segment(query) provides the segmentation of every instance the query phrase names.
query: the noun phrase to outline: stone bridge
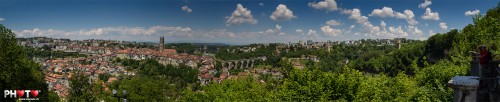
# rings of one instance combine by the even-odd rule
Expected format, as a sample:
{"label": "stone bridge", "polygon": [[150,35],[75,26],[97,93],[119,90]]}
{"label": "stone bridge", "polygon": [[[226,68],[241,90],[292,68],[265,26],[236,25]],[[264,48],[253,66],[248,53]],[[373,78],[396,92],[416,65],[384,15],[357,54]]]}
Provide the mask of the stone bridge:
{"label": "stone bridge", "polygon": [[264,57],[260,57],[258,58],[247,59],[231,60],[217,60],[216,63],[221,63],[221,64],[223,68],[234,69],[240,69],[253,68],[255,64],[255,61],[261,60],[264,61],[267,59]]}
{"label": "stone bridge", "polygon": [[319,62],[320,60],[319,61],[318,57],[314,56],[306,56],[302,55],[301,57],[297,58],[288,58],[288,62],[296,61],[301,60],[311,60],[315,62]]}

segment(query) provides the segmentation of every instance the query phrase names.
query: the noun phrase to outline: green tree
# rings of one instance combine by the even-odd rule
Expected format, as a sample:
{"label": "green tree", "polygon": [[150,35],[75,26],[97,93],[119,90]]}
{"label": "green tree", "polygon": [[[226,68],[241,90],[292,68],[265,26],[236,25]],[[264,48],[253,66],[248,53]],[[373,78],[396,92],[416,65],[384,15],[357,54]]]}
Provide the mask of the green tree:
{"label": "green tree", "polygon": [[[39,99],[42,101],[48,101],[59,100],[58,97],[48,96],[51,94],[48,90],[47,85],[43,79],[44,75],[41,70],[40,65],[28,59],[27,55],[23,47],[17,45],[15,35],[12,31],[0,24],[0,82],[0,86],[1,90],[5,90],[28,89],[37,89],[42,91],[40,92],[47,92],[39,94]],[[15,101],[13,99],[6,101]]]}
{"label": "green tree", "polygon": [[356,92],[360,82],[363,78],[361,72],[356,70],[346,67],[339,73],[322,72],[318,70],[310,70],[306,69],[302,70],[293,70],[290,74],[289,78],[285,79],[283,83],[280,87],[277,93],[280,98],[285,101],[290,101],[294,100],[303,101],[316,101],[339,100],[344,100],[351,101],[355,99]]}
{"label": "green tree", "polygon": [[[71,101],[98,101],[98,97],[95,93],[94,95],[95,92],[100,92],[103,90],[98,90],[92,89],[95,84],[92,84],[92,82],[89,78],[89,77],[81,73],[75,73],[73,77],[69,79],[70,83],[69,97],[68,100]],[[99,86],[98,84],[97,86]]]}
{"label": "green tree", "polygon": [[191,102],[204,101],[273,101],[277,99],[272,90],[267,90],[266,87],[267,84],[265,83],[258,82],[249,76],[247,77],[241,77],[237,79],[233,80],[225,80],[219,84],[210,84],[207,86],[202,87],[203,91],[201,92],[194,92],[188,88],[183,92],[183,96],[182,100]]}
{"label": "green tree", "polygon": [[452,63],[451,61],[443,60],[434,65],[430,65],[430,66],[418,71],[417,72],[416,76],[415,76],[419,86],[424,86],[427,90],[422,92],[427,92],[430,96],[431,100],[451,101],[452,97],[452,90],[451,88],[447,86],[447,82],[452,78],[457,75],[465,75],[468,70],[468,68],[471,66],[467,64],[469,63],[461,63],[457,65]]}
{"label": "green tree", "polygon": [[127,100],[134,102],[141,101],[146,101],[150,102],[161,101],[175,100],[180,96],[177,96],[181,93],[179,93],[180,89],[178,91],[176,88],[176,84],[164,79],[165,78],[154,78],[143,76],[137,76],[139,77],[125,78],[120,81],[114,82],[114,85],[111,85],[110,89],[114,89],[118,90],[118,96],[122,97],[124,96],[122,92],[124,90],[126,90],[128,94],[125,96],[127,96]]}

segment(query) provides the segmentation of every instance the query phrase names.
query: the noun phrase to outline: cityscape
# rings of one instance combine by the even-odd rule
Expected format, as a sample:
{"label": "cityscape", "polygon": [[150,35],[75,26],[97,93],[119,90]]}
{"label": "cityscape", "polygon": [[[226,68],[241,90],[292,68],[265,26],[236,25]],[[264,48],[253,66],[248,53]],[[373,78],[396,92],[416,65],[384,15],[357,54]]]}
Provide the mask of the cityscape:
{"label": "cityscape", "polygon": [[491,0],[465,0],[461,1],[429,0],[404,1],[398,0],[375,1],[321,0],[288,1],[236,0],[210,1],[200,0],[146,0],[142,1],[130,0],[121,1],[115,0],[104,1],[82,0],[69,1],[57,0],[42,0],[38,1],[26,0],[0,0],[0,91],[0,101],[4,102],[32,101],[53,102],[135,102],[140,101],[163,102],[178,101],[187,102],[210,101],[394,101],[442,101],[465,102],[485,101],[500,102],[499,93],[500,55],[500,2]]}
{"label": "cityscape", "polygon": [[[177,53],[176,49],[165,49],[164,37],[160,37],[158,43],[146,43],[145,46],[153,46],[153,48],[143,48],[131,47],[134,45],[142,45],[141,43],[110,40],[95,40],[97,39],[83,40],[58,39],[42,37],[35,37],[33,38],[17,38],[17,45],[38,49],[52,51],[56,51],[68,53],[76,53],[87,57],[76,57],[78,56],[57,58],[55,53],[50,53],[49,56],[41,57],[33,56],[32,60],[41,64],[41,68],[45,73],[44,79],[48,85],[49,91],[55,91],[59,97],[68,97],[69,80],[75,72],[77,72],[89,77],[89,81],[101,80],[101,84],[106,92],[111,90],[105,85],[117,80],[116,76],[125,75],[134,76],[137,72],[126,70],[126,66],[121,65],[115,60],[124,59],[141,60],[152,59],[163,65],[171,65],[175,66],[184,65],[199,71],[197,75],[198,81],[202,86],[211,83],[221,83],[223,80],[252,75],[257,78],[261,74],[269,74],[274,78],[279,79],[283,77],[281,70],[274,70],[255,68],[254,65],[259,65],[267,59],[265,55],[254,58],[238,59],[229,60],[217,59],[215,55],[207,52],[207,45],[200,46],[200,48],[195,48],[199,54]],[[233,53],[241,53],[252,52],[262,47],[266,48],[274,46],[275,51],[274,54],[278,54],[282,51],[288,52],[298,49],[323,49],[327,51],[331,51],[332,47],[345,46],[364,46],[367,41],[378,46],[393,46],[400,49],[403,41],[409,43],[413,41],[402,38],[397,38],[395,39],[385,39],[346,41],[313,42],[312,40],[304,41],[298,41],[298,43],[293,43],[255,44],[255,46],[245,47],[236,47],[224,49],[217,48],[216,54],[219,50],[223,50]],[[293,67],[302,68],[305,66],[298,60],[310,60],[318,63],[321,60],[316,56],[301,56],[296,58],[288,58],[291,62],[295,61]],[[228,73],[233,69],[243,69],[243,72],[235,73]],[[109,75],[107,80],[102,80],[99,76]],[[220,65],[215,68],[217,63]],[[220,75],[215,76],[216,72]]]}

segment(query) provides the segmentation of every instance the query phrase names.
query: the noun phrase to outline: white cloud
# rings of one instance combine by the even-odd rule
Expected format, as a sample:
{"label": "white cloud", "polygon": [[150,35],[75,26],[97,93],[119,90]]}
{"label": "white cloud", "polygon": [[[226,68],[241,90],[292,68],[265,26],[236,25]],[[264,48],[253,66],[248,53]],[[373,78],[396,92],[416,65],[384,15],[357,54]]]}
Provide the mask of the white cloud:
{"label": "white cloud", "polygon": [[283,32],[281,32],[281,28],[283,28],[279,25],[275,25],[275,28],[273,29],[269,29],[264,32],[267,34],[272,34],[285,35],[285,33]]}
{"label": "white cloud", "polygon": [[187,6],[182,6],[181,8],[184,12],[189,13],[193,12],[192,11],[192,9]]}
{"label": "white cloud", "polygon": [[348,28],[351,29],[355,28],[355,25],[352,25]]}
{"label": "white cloud", "polygon": [[262,3],[257,4],[260,6],[264,6],[264,3],[260,2]]}
{"label": "white cloud", "polygon": [[36,29],[30,30],[14,31],[15,34],[20,37],[30,37],[47,36],[58,36],[63,35],[67,36],[69,35],[73,35],[72,33],[60,30],[56,30],[52,29],[44,30],[42,28],[42,30],[38,28],[34,28]]}
{"label": "white cloud", "polygon": [[369,16],[373,16],[386,17],[394,17],[395,15],[394,13],[396,12],[391,9],[393,8],[388,7],[384,7],[381,9],[374,9],[370,15],[369,13]]}
{"label": "white cloud", "polygon": [[445,24],[447,23],[441,22],[439,25],[442,30],[447,30],[448,28],[449,27]]}
{"label": "white cloud", "polygon": [[296,29],[295,32],[299,34],[302,34],[303,36],[304,32],[302,29]]}
{"label": "white cloud", "polygon": [[333,11],[338,10],[336,1],[334,0],[326,0],[324,1],[316,2],[312,2],[308,3],[308,7],[309,6],[316,9],[323,9],[327,11]]}
{"label": "white cloud", "polygon": [[286,5],[282,4],[281,4],[277,6],[275,11],[274,11],[270,17],[272,20],[276,21],[291,20],[292,18],[296,18],[296,16],[294,16],[292,11],[287,8]]}
{"label": "white cloud", "polygon": [[329,36],[337,36],[341,34],[342,32],[342,30],[338,29],[334,29],[329,26],[325,26],[321,27],[322,32],[326,35]]}
{"label": "white cloud", "polygon": [[123,27],[107,27],[91,29],[82,29],[78,31],[70,31],[56,30],[52,29],[44,30],[36,28],[32,30],[28,30],[16,31],[15,32],[18,36],[25,37],[46,36],[52,37],[67,36],[95,36],[116,35],[121,35],[142,36],[154,35],[171,36],[192,36],[192,32],[191,28],[187,27],[174,27],[158,26],[154,26],[146,29],[142,27],[125,27],[121,26]]}
{"label": "white cloud", "polygon": [[[221,43],[239,44],[260,43],[270,43],[295,41],[307,39],[312,39],[316,41],[325,41],[328,39],[342,39],[341,37],[329,38],[324,37],[320,32],[312,29],[301,29],[304,34],[287,34],[283,37],[284,32],[275,32],[271,34],[265,32],[267,29],[260,31],[238,32],[234,32],[229,29],[211,29],[207,30],[199,29],[194,30],[194,29],[187,27],[175,27],[177,26],[169,27],[165,26],[143,27],[132,27],[119,26],[115,27],[103,27],[87,29],[69,30],[40,29],[31,29],[23,31],[24,30],[13,31],[19,37],[33,37],[36,35],[57,38],[68,38],[73,40],[94,39],[107,39],[123,41],[139,41],[158,42],[158,37],[162,36],[166,37],[167,42],[198,42]],[[272,31],[278,31],[275,29],[286,30],[286,26],[272,26]]]}
{"label": "white cloud", "polygon": [[409,33],[417,36],[422,36],[423,34],[423,32],[422,31],[417,28],[419,27],[412,26],[408,26],[408,30],[406,31],[411,32]]}
{"label": "white cloud", "polygon": [[383,30],[384,31],[386,31],[386,27],[385,29],[386,26],[386,23],[383,21],[381,21],[380,26]]}
{"label": "white cloud", "polygon": [[[410,34],[418,35],[422,33],[422,31],[417,28],[412,26],[406,31],[400,26],[396,27],[387,27],[386,29],[387,24],[385,21],[381,21],[379,26],[374,25],[368,21],[368,17],[364,16],[362,16],[359,9],[353,9],[351,10],[343,10],[342,13],[346,14],[350,14],[349,19],[353,19],[354,20],[362,26],[365,30],[365,31],[358,32],[354,32],[354,35],[358,35],[364,33],[364,36],[370,37],[381,38],[389,38],[402,37],[406,37]],[[399,18],[406,17],[410,17],[414,16],[412,12],[408,10],[407,9],[406,14],[400,13],[393,13],[396,18],[401,17]],[[352,26],[349,28],[353,28],[356,26]],[[389,16],[385,16],[387,17],[391,16],[390,14]],[[350,33],[349,31],[345,31]]]}
{"label": "white cloud", "polygon": [[424,2],[420,4],[419,3],[419,8],[425,8],[433,3],[429,0],[425,0],[425,2]]}
{"label": "white cloud", "polygon": [[477,10],[477,9],[473,11],[467,11],[464,13],[466,17],[467,16],[471,16],[476,15],[480,13],[480,10]]}
{"label": "white cloud", "polygon": [[343,24],[335,20],[329,20],[325,22],[327,24],[325,25],[334,26],[338,26]]}
{"label": "white cloud", "polygon": [[415,29],[413,33],[417,35],[422,35],[424,33],[422,31],[415,27]]}
{"label": "white cloud", "polygon": [[359,9],[355,8],[351,10],[344,10],[341,12],[345,14],[349,14],[351,15],[347,18],[355,20],[358,24],[363,25],[361,26],[367,30],[367,32],[365,34],[365,36],[380,35],[380,27],[372,25],[371,22],[368,21],[368,17],[364,16],[361,15],[361,11]]}
{"label": "white cloud", "polygon": [[439,20],[440,18],[439,19],[439,14],[436,12],[432,12],[430,8],[426,8],[426,13],[425,11],[424,15],[420,16],[423,18],[421,19],[428,20]]}
{"label": "white cloud", "polygon": [[408,24],[413,25],[419,24],[418,23],[414,18],[415,16],[411,10],[405,10],[404,12],[404,16],[396,16],[396,18],[402,18],[407,20]]}
{"label": "white cloud", "polygon": [[359,9],[355,8],[356,9],[348,10],[344,10],[343,13],[348,14],[349,14],[351,15],[347,18],[355,20],[358,23],[366,25],[370,25],[372,24],[368,21],[368,17],[364,16],[361,15],[361,11]]}
{"label": "white cloud", "polygon": [[397,12],[392,9],[393,8],[388,7],[384,7],[381,9],[374,9],[371,14],[368,15],[370,16],[387,17],[394,17],[398,19],[405,19],[409,25],[414,25],[418,24],[414,17],[415,16],[411,10],[405,10],[404,13]]}
{"label": "white cloud", "polygon": [[427,31],[430,33],[428,33],[429,37],[435,34],[437,34],[432,30]]}
{"label": "white cloud", "polygon": [[207,33],[205,33],[204,37],[208,37],[212,38],[219,37],[225,37],[234,38],[237,36],[232,32],[230,32],[225,29],[217,30],[218,29],[210,31]]}
{"label": "white cloud", "polygon": [[5,19],[4,18],[0,18],[0,21],[4,21]]}
{"label": "white cloud", "polygon": [[254,19],[252,13],[251,15],[251,11],[246,8],[244,8],[241,4],[237,4],[237,6],[236,10],[232,13],[230,17],[226,17],[227,20],[226,23],[227,26],[233,25],[237,25],[247,23],[252,24],[256,24],[258,21]]}
{"label": "white cloud", "polygon": [[310,36],[316,36],[317,35],[317,31],[315,30],[309,29],[307,35]]}
{"label": "white cloud", "polygon": [[398,37],[408,36],[408,33],[403,30],[401,26],[396,27],[398,28],[393,27],[389,27],[389,33],[393,35],[389,35],[392,37],[400,36]]}

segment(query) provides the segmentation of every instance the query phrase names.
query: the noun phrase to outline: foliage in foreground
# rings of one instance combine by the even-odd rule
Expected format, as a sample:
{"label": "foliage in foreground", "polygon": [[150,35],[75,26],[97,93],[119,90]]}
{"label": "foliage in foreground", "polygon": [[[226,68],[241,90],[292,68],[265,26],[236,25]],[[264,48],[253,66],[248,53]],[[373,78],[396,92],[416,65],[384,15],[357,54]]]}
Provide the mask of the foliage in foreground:
{"label": "foliage in foreground", "polygon": [[[43,74],[40,68],[40,65],[31,60],[27,58],[27,54],[23,50],[24,48],[16,44],[15,34],[10,30],[0,24],[0,86],[1,90],[8,90],[27,89],[25,90],[34,89],[41,90],[42,93],[40,93],[39,98],[42,101],[56,101],[60,99],[56,96],[54,92],[49,92],[47,86],[47,85],[43,79]],[[10,100],[5,101],[14,101],[14,99]],[[4,99],[3,95],[0,99]]]}
{"label": "foliage in foreground", "polygon": [[319,70],[308,70],[310,69],[298,70],[294,69],[290,74],[289,78],[285,79],[282,84],[275,88],[268,88],[269,83],[262,83],[252,79],[246,78],[224,81],[220,84],[212,84],[202,87],[202,91],[192,91],[188,89],[183,92],[183,100],[186,101],[267,101],[275,100],[280,101],[329,101],[327,100],[364,102],[369,101],[429,101],[434,100],[447,101],[451,100],[452,90],[444,84],[455,75],[465,74],[467,67],[452,64],[450,61],[442,61],[437,64],[427,67],[422,70],[418,70],[416,76],[410,76],[403,73],[399,73],[395,77],[391,77],[384,74],[364,75],[360,71],[346,67],[340,72],[336,73],[328,72],[323,72]]}

